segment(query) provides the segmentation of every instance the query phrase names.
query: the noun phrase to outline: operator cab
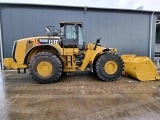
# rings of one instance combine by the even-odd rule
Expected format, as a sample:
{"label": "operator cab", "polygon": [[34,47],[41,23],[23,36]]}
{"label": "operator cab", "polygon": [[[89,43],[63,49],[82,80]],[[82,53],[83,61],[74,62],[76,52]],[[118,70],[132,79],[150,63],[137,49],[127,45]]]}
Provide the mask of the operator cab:
{"label": "operator cab", "polygon": [[84,45],[84,40],[82,35],[82,31],[83,23],[81,22],[61,22],[60,24],[61,30],[62,28],[64,33],[63,34],[62,40],[62,44],[64,48],[75,48],[84,49],[85,43]]}
{"label": "operator cab", "polygon": [[[56,36],[60,36],[61,38],[61,40],[59,42],[61,47],[66,48],[79,48],[80,50],[84,50],[85,46],[85,43],[82,35],[82,31],[83,23],[81,22],[61,22],[60,25],[60,30],[58,29],[54,26],[47,26],[46,30],[48,37],[52,38],[51,37],[55,38],[53,37]],[[59,31],[62,34],[58,35],[58,34],[59,33],[55,32],[55,29]],[[51,30],[52,29],[54,30]]]}

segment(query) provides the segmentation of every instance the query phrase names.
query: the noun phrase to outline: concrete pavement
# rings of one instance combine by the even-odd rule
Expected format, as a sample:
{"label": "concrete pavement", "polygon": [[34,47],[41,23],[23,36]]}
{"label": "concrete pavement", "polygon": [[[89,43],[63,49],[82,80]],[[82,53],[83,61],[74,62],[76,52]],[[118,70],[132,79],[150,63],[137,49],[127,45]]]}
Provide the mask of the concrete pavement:
{"label": "concrete pavement", "polygon": [[134,79],[121,76],[116,82],[103,82],[99,80],[94,76],[88,72],[84,73],[78,73],[73,76],[63,76],[59,82],[51,84],[39,84],[35,82],[31,78],[28,74],[19,74],[15,71],[1,71],[0,76],[0,120],[160,120],[160,81],[140,82]]}

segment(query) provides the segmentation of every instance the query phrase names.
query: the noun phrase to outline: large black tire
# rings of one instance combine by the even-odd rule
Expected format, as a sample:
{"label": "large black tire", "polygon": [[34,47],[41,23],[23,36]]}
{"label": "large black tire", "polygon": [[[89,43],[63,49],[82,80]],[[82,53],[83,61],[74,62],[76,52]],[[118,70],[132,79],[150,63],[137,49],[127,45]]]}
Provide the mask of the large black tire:
{"label": "large black tire", "polygon": [[123,70],[123,62],[121,58],[117,55],[113,54],[106,54],[108,53],[101,55],[96,62],[95,66],[95,70],[97,75],[101,80],[106,81],[112,81],[116,80],[120,75],[121,77],[121,74]]}
{"label": "large black tire", "polygon": [[62,63],[60,59],[55,55],[51,53],[47,52],[40,52],[35,55],[34,55],[30,61],[28,66],[30,74],[34,80],[38,82],[39,83],[50,83],[57,82],[57,81],[60,77],[62,73]]}

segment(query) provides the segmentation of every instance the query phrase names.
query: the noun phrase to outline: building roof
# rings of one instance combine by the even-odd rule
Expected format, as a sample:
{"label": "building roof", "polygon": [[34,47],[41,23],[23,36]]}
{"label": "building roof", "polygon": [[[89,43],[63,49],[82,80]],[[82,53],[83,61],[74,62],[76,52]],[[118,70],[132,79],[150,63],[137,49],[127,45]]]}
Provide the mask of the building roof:
{"label": "building roof", "polygon": [[40,6],[47,7],[61,7],[66,8],[79,9],[83,9],[84,11],[91,10],[103,10],[116,11],[133,12],[137,12],[150,13],[154,13],[152,12],[160,14],[160,11],[143,10],[135,9],[127,9],[113,8],[109,8],[95,7],[81,6],[74,6],[62,5],[58,5],[44,4],[27,3],[13,3],[9,2],[11,3],[6,2],[8,3],[4,2],[0,2],[1,9],[2,8],[8,6],[32,6],[36,7]]}

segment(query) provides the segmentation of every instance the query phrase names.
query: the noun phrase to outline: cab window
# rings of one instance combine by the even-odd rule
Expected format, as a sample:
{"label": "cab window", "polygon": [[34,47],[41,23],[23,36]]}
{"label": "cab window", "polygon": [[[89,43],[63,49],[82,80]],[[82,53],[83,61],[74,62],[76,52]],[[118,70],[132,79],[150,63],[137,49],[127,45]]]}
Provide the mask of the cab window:
{"label": "cab window", "polygon": [[76,35],[76,31],[75,26],[71,25],[67,25],[66,28],[66,39],[76,39],[77,38]]}

